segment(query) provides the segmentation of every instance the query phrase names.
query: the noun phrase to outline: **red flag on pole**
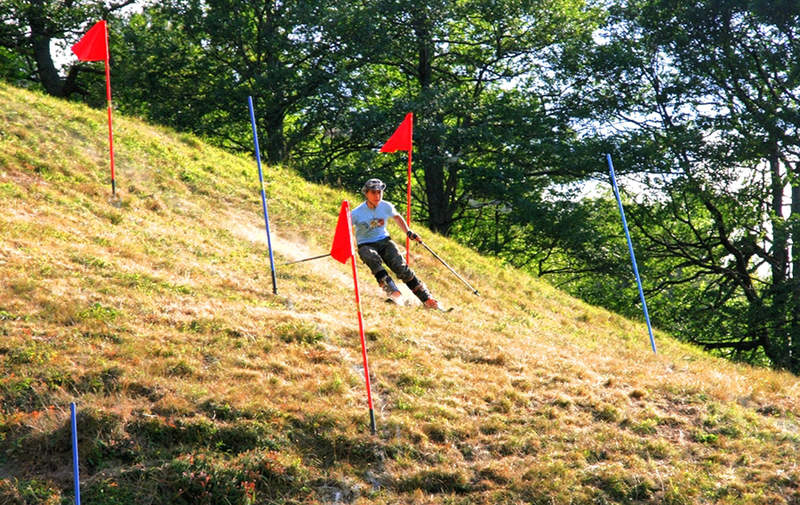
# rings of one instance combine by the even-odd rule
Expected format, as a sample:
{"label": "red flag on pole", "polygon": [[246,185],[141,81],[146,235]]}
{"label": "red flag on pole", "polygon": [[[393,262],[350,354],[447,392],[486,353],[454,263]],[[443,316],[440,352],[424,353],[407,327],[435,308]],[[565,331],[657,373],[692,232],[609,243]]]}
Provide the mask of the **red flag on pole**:
{"label": "red flag on pole", "polygon": [[348,202],[343,200],[340,211],[331,250],[331,256],[338,261],[344,264],[353,256],[352,231],[351,220],[349,215]]}
{"label": "red flag on pole", "polygon": [[[408,151],[407,188],[407,211],[406,220],[409,227],[411,220],[411,184],[412,162],[413,138],[413,113],[407,113],[403,121],[392,135],[383,146],[379,152],[391,153],[400,150]],[[409,253],[410,247],[410,238],[406,238],[406,263],[410,263],[410,257]]]}
{"label": "red flag on pole", "polygon": [[77,43],[72,46],[72,50],[79,60],[84,61],[104,61],[106,78],[107,112],[108,120],[110,163],[112,191],[112,195],[116,196],[115,189],[115,177],[113,143],[112,112],[110,79],[109,58],[108,37],[106,21],[102,20],[96,23]]}
{"label": "red flag on pole", "polygon": [[73,53],[82,61],[99,61],[108,59],[108,51],[106,21],[102,20],[96,23],[77,43],[72,46]]}
{"label": "red flag on pole", "polygon": [[412,151],[413,123],[413,113],[408,113],[402,122],[380,150],[383,153],[391,153],[399,150]]}
{"label": "red flag on pole", "polygon": [[359,294],[357,274],[353,249],[352,236],[352,227],[349,207],[349,203],[345,199],[342,203],[331,249],[331,256],[342,263],[346,263],[349,258],[351,262],[354,285],[355,298],[357,309],[359,328],[359,332],[361,344],[370,421],[371,433],[376,434],[376,426],[372,399],[365,339]]}

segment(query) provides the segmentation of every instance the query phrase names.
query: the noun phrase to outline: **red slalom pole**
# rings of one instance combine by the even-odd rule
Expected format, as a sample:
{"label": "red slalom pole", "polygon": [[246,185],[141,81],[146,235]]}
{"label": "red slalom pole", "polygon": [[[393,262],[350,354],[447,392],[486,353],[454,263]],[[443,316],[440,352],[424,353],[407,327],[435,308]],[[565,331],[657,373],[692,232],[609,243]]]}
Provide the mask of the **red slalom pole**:
{"label": "red slalom pole", "polygon": [[[400,150],[408,151],[408,168],[407,191],[407,206],[406,221],[409,227],[411,220],[411,187],[412,165],[413,135],[413,113],[409,112],[404,119],[384,145],[381,147],[380,152],[385,153],[391,153]],[[408,264],[410,260],[410,240],[407,236],[406,245],[406,263]]]}
{"label": "red slalom pole", "polygon": [[366,349],[365,336],[363,326],[363,321],[360,302],[358,284],[356,272],[355,260],[354,256],[351,256],[351,261],[355,290],[355,297],[357,309],[359,326],[359,332],[362,351],[368,406],[369,410],[371,434],[376,434],[376,425],[374,413],[373,403],[371,395],[371,388],[369,374],[368,361]]}
{"label": "red slalom pole", "polygon": [[[376,425],[372,398],[367,355],[362,313],[361,308],[359,293],[358,281],[354,255],[352,253],[350,257],[354,283],[355,298],[357,309],[359,328],[359,332],[362,351],[366,389],[370,420],[370,428],[373,435],[376,433]],[[348,230],[352,230],[352,225],[349,208],[349,203],[346,203],[347,214],[348,218]]]}
{"label": "red slalom pole", "polygon": [[116,196],[115,187],[115,168],[114,157],[113,140],[112,117],[112,104],[111,99],[110,76],[108,60],[106,60],[105,65],[107,89],[107,104],[108,102],[107,111],[108,119],[109,141],[110,161],[112,196]]}
{"label": "red slalom pole", "polygon": [[[411,225],[411,187],[412,165],[412,151],[410,148],[408,151],[408,168],[407,191],[407,215],[406,219],[409,229]],[[410,257],[409,253],[410,249],[410,239],[407,235],[406,240],[406,263],[410,265]]]}
{"label": "red slalom pole", "polygon": [[110,57],[109,52],[108,37],[107,24],[104,23],[105,36],[106,44],[105,43],[106,55],[104,60],[105,66],[106,84],[107,106],[109,141],[110,163],[111,176],[112,192],[112,196],[116,196],[115,187],[115,169],[113,143],[112,114],[112,105],[110,81],[110,68],[109,61]]}
{"label": "red slalom pole", "polygon": [[106,88],[108,123],[111,178],[112,188],[112,196],[116,196],[115,187],[115,172],[113,146],[112,109],[110,78],[110,56],[108,40],[108,30],[106,20],[100,20],[75,44],[70,48],[80,61],[96,61],[103,60],[105,65]]}
{"label": "red slalom pole", "polygon": [[368,362],[359,291],[352,236],[352,224],[349,206],[349,201],[342,202],[333,245],[331,251],[331,256],[338,261],[345,263],[349,257],[351,263],[354,285],[355,299],[357,310],[365,380],[370,419],[370,428],[373,436],[376,432],[376,427],[370,382]]}

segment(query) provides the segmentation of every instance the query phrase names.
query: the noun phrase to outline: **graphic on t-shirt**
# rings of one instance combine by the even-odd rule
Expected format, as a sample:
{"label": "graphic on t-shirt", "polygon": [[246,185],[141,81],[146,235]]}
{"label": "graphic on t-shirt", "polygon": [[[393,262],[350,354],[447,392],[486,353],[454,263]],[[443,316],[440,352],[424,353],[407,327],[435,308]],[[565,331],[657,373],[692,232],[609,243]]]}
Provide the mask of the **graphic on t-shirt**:
{"label": "graphic on t-shirt", "polygon": [[380,201],[375,208],[371,208],[364,202],[351,211],[351,218],[356,230],[356,239],[358,244],[370,243],[379,241],[389,236],[386,227],[390,217],[398,215],[393,205],[385,201]]}

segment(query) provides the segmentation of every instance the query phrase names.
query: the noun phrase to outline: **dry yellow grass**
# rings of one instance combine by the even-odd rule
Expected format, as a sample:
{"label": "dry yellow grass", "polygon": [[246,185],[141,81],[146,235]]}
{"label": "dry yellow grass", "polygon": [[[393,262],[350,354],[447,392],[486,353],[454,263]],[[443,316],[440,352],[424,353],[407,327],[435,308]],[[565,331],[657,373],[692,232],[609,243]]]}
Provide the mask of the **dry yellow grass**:
{"label": "dry yellow grass", "polygon": [[[378,427],[378,436],[370,437],[350,268],[328,259],[278,269],[279,295],[273,297],[255,162],[216,150],[191,137],[122,117],[116,119],[118,204],[109,199],[103,113],[0,84],[0,368],[0,503],[58,503],[70,496],[67,403],[76,400],[82,413],[84,498],[87,503],[393,503],[651,503],[790,504],[799,502],[800,386],[796,376],[724,362],[657,333],[658,355],[650,353],[645,326],[582,303],[537,280],[422,230],[423,238],[483,294],[477,298],[422,249],[412,251],[412,266],[445,303],[459,308],[447,315],[385,304],[366,267],[358,265]],[[355,195],[307,183],[288,170],[271,166],[265,173],[278,263],[328,252],[340,201]]]}

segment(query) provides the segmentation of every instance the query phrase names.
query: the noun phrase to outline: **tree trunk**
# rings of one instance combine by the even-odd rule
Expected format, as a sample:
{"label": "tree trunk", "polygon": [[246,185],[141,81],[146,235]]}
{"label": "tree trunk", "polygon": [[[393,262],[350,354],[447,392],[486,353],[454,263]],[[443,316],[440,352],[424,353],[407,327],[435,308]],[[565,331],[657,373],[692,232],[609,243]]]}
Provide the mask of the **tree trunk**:
{"label": "tree trunk", "polygon": [[434,50],[429,22],[420,11],[414,11],[413,28],[417,44],[417,54],[418,58],[417,65],[417,78],[423,93],[429,89],[432,81],[432,58]]}
{"label": "tree trunk", "polygon": [[429,227],[434,231],[445,236],[449,234],[449,230],[451,225],[451,213],[448,202],[444,182],[444,167],[439,163],[431,163],[430,161],[426,164],[425,173],[425,187],[429,212],[428,223]]}
{"label": "tree trunk", "polygon": [[[447,190],[445,186],[445,167],[443,159],[438,153],[441,148],[442,139],[440,134],[434,131],[427,137],[429,145],[422,147],[420,161],[423,168],[428,215],[428,226],[434,231],[443,235],[448,235],[452,222],[452,212],[449,204]],[[421,10],[414,10],[412,24],[417,44],[417,80],[424,103],[430,103],[429,99],[431,94],[435,92],[431,87],[433,76],[433,56],[435,51],[430,23]],[[443,119],[432,106],[428,111],[422,111],[430,120],[432,124],[438,125],[443,124]]]}
{"label": "tree trunk", "polygon": [[267,121],[265,130],[266,134],[266,143],[265,150],[267,157],[268,164],[280,164],[286,161],[286,145],[283,130],[283,119]]}
{"label": "tree trunk", "polygon": [[264,129],[263,150],[268,164],[280,164],[286,161],[286,141],[284,135],[284,125],[285,111],[282,107],[276,106],[268,107],[262,116]]}
{"label": "tree trunk", "polygon": [[41,82],[47,93],[53,96],[60,97],[65,97],[64,81],[59,75],[57,70],[54,64],[50,50],[50,44],[51,38],[46,29],[46,21],[37,14],[37,9],[32,9],[32,14],[29,20],[31,32],[30,37],[39,76]]}
{"label": "tree trunk", "polygon": [[800,164],[795,164],[794,169],[795,178],[791,184],[791,214],[792,218],[790,231],[792,240],[791,257],[792,268],[789,283],[791,287],[791,301],[790,305],[791,313],[789,336],[789,369],[795,373],[800,373],[800,182],[796,178],[800,176]]}
{"label": "tree trunk", "polygon": [[780,159],[777,150],[771,154],[769,159],[772,194],[771,208],[772,214],[771,220],[773,239],[771,270],[771,283],[768,294],[771,304],[767,315],[765,314],[771,328],[770,342],[773,349],[772,353],[779,361],[776,365],[785,368],[788,364],[788,336],[787,317],[789,313],[788,303],[789,299],[789,287],[787,282],[788,268],[788,231],[783,209],[784,195],[784,180],[782,176]]}

